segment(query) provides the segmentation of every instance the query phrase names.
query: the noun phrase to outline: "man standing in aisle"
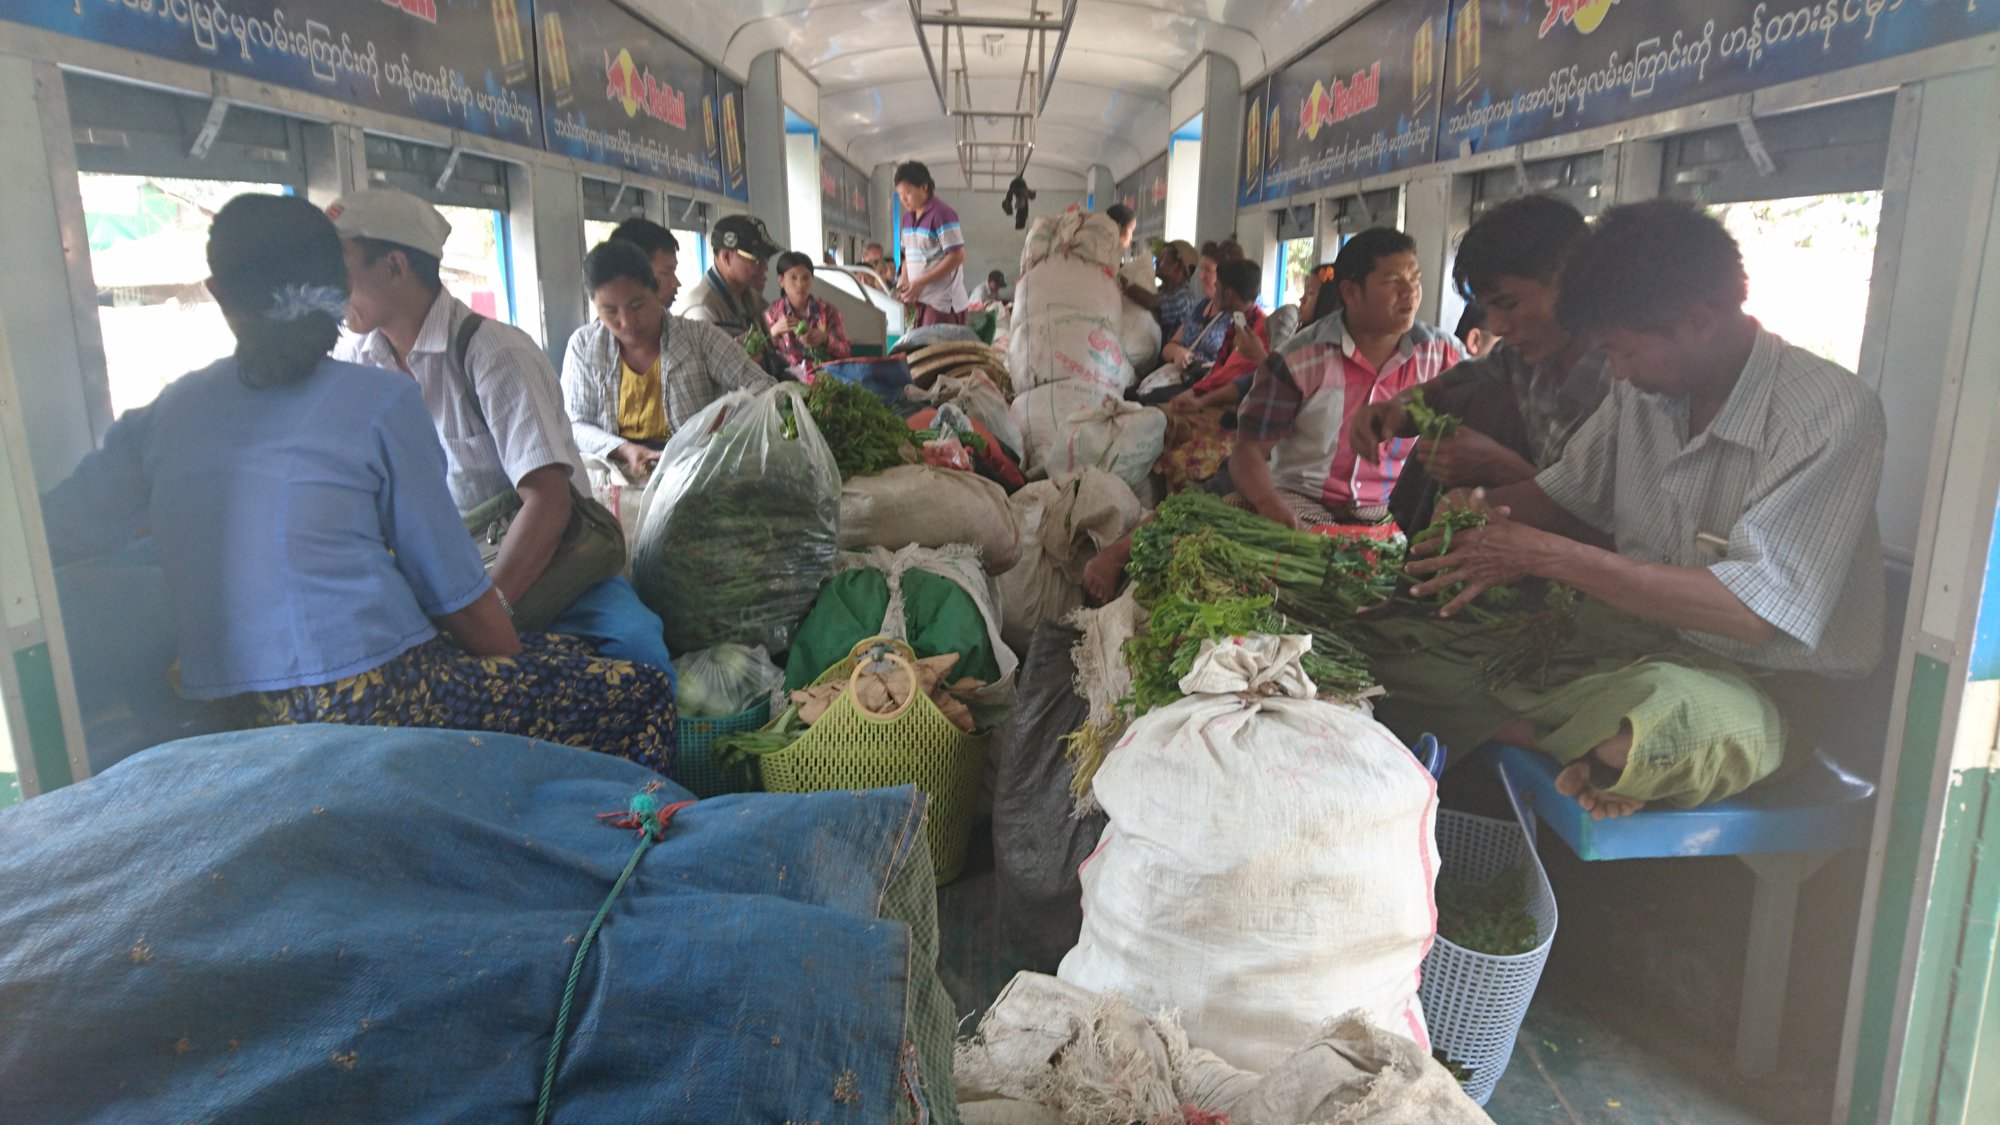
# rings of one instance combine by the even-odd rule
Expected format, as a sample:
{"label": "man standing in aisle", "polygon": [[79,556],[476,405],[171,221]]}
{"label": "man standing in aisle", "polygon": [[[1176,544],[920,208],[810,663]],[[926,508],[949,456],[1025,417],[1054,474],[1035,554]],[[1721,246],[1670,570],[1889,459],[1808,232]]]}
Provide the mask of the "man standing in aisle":
{"label": "man standing in aisle", "polygon": [[934,324],[964,324],[970,302],[962,272],[966,256],[965,243],[958,213],[935,195],[935,185],[928,167],[918,162],[905,162],[895,170],[895,189],[904,215],[900,234],[903,261],[897,295],[916,312],[909,325],[912,329]]}
{"label": "man standing in aisle", "polygon": [[685,296],[685,309],[680,315],[689,320],[711,324],[740,341],[758,326],[766,303],[763,297],[770,260],[783,249],[776,245],[762,221],[750,215],[739,214],[722,217],[712,231],[713,264]]}
{"label": "man standing in aisle", "polygon": [[[512,490],[521,502],[490,569],[492,582],[510,613],[546,573],[572,520],[574,488],[587,479],[564,407],[558,379],[547,357],[530,336],[513,326],[481,317],[444,290],[439,270],[451,224],[433,206],[401,190],[373,189],[349,194],[327,210],[342,238],[351,282],[347,326],[352,333],[335,348],[335,359],[407,373],[418,382],[447,458],[448,486],[462,517]],[[583,591],[547,630],[584,637],[606,655],[652,665],[673,674],[660,619],[645,607],[622,576]]]}

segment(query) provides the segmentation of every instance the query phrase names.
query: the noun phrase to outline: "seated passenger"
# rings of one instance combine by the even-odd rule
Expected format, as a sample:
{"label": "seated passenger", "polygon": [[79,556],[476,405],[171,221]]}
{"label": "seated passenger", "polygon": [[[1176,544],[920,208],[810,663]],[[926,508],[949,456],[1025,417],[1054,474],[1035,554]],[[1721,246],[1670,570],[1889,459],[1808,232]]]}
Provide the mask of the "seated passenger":
{"label": "seated passenger", "polygon": [[[1536,195],[1510,201],[1485,214],[1463,235],[1454,264],[1454,283],[1462,296],[1484,311],[1499,342],[1487,357],[1462,364],[1421,389],[1427,405],[1463,420],[1455,434],[1433,446],[1422,442],[1398,478],[1389,505],[1399,525],[1411,535],[1427,526],[1441,489],[1500,486],[1528,479],[1559,460],[1566,441],[1603,400],[1611,382],[1604,353],[1564,329],[1556,316],[1558,287],[1564,259],[1587,232],[1586,220],[1574,207],[1552,197]],[[1405,409],[1414,390],[1355,413],[1351,441],[1369,459],[1371,450],[1391,438],[1417,435]]]}
{"label": "seated passenger", "polygon": [[1007,280],[1003,271],[996,269],[989,272],[986,281],[972,291],[969,298],[972,305],[979,307],[1002,303],[1006,300],[1005,291],[1007,287]]}
{"label": "seated passenger", "polygon": [[1500,336],[1489,327],[1489,315],[1487,307],[1475,298],[1467,302],[1454,329],[1454,335],[1460,342],[1468,358],[1479,358],[1489,354],[1498,343]]}
{"label": "seated passenger", "polygon": [[1155,269],[1159,284],[1158,292],[1135,286],[1124,286],[1124,295],[1155,312],[1161,324],[1164,341],[1171,342],[1176,339],[1183,324],[1197,316],[1209,295],[1200,268],[1200,255],[1187,241],[1177,240],[1164,244],[1156,257]]}
{"label": "seated passenger", "polygon": [[1255,304],[1260,284],[1259,263],[1238,258],[1219,265],[1212,309],[1230,325],[1220,362],[1201,378],[1166,402],[1168,421],[1163,450],[1156,467],[1170,493],[1194,487],[1211,478],[1228,459],[1235,440],[1235,430],[1223,423],[1241,397],[1235,379],[1252,374],[1269,353],[1266,343],[1266,317]]}
{"label": "seated passenger", "polygon": [[602,658],[573,637],[517,634],[458,514],[446,481],[447,461],[424,405],[425,387],[401,375],[331,360],[349,285],[341,240],[328,218],[298,198],[245,194],[216,214],[207,247],[209,286],[237,340],[235,355],[175,380],[151,405],[126,412],[107,431],[104,444],[42,502],[56,562],[119,551],[141,526],[152,529],[178,621],[181,695],[222,705],[234,722],[255,725],[319,722],[458,728],[517,734],[619,754],[663,772],[671,768],[676,736],[672,687],[660,670]]}
{"label": "seated passenger", "polygon": [[828,360],[848,358],[853,354],[839,312],[829,303],[812,295],[814,268],[809,256],[788,251],[777,258],[781,294],[762,314],[765,331],[791,374],[807,374]]}
{"label": "seated passenger", "polygon": [[[1457,533],[1448,554],[1411,563],[1418,597],[1444,593],[1451,599],[1437,615],[1393,615],[1356,628],[1386,689],[1376,715],[1400,734],[1434,730],[1455,752],[1496,737],[1541,750],[1565,765],[1556,784],[1596,817],[1624,815],[1654,800],[1685,807],[1730,796],[1773,773],[1786,755],[1810,748],[1811,694],[1821,679],[1865,676],[1882,654],[1884,581],[1875,513],[1886,426],[1877,394],[1853,374],[1771,334],[1742,310],[1748,287],[1740,250],[1723,226],[1693,204],[1661,200],[1612,209],[1570,255],[1558,304],[1564,325],[1601,345],[1617,382],[1552,465],[1529,479],[1462,500],[1489,513],[1487,527]],[[1506,640],[1456,617],[1486,590],[1534,578],[1562,583],[1585,597],[1569,638],[1550,657],[1549,674],[1496,682],[1482,672]],[[1589,542],[1608,534],[1615,550]]]}
{"label": "seated passenger", "polygon": [[1136,234],[1137,218],[1133,210],[1120,202],[1106,208],[1105,213],[1116,225],[1119,232],[1121,259],[1128,257]]}
{"label": "seated passenger", "polygon": [[[348,327],[355,335],[341,340],[335,358],[401,372],[417,380],[446,453],[451,494],[461,517],[469,517],[512,493],[520,502],[492,564],[493,585],[511,614],[549,570],[588,484],[555,373],[539,344],[515,326],[483,318],[444,290],[439,270],[450,224],[435,208],[407,193],[388,188],[353,192],[328,210],[344,242],[350,285]],[[549,631],[584,637],[607,655],[673,672],[660,619],[642,604],[628,582],[619,576],[587,589],[545,623]]]}
{"label": "seated passenger", "polygon": [[1293,527],[1332,523],[1376,523],[1386,516],[1390,493],[1409,453],[1410,442],[1398,439],[1378,448],[1357,449],[1350,437],[1349,422],[1354,412],[1436,378],[1464,357],[1455,339],[1415,319],[1423,288],[1413,240],[1400,231],[1374,227],[1350,238],[1333,264],[1340,314],[1323,316],[1257,369],[1239,411],[1238,436],[1229,463],[1232,481],[1246,505],[1270,519]]}
{"label": "seated passenger", "polygon": [[1317,319],[1319,295],[1325,283],[1333,279],[1332,263],[1324,263],[1309,271],[1302,281],[1299,302],[1281,307],[1267,317],[1267,333],[1271,350],[1281,350],[1297,332]]}
{"label": "seated passenger", "polygon": [[671,309],[680,289],[678,266],[679,243],[671,231],[659,224],[643,218],[633,218],[620,223],[611,233],[611,240],[629,243],[637,247],[647,256],[654,274],[662,306]]}
{"label": "seated passenger", "polygon": [[710,324],[740,342],[760,325],[765,302],[763,297],[770,259],[780,252],[761,220],[741,213],[722,217],[712,231],[713,264],[685,297],[681,317],[687,320]]}
{"label": "seated passenger", "polygon": [[1235,333],[1234,317],[1218,305],[1217,271],[1224,262],[1240,260],[1244,257],[1241,247],[1232,241],[1205,245],[1199,256],[1198,278],[1204,301],[1195,314],[1184,320],[1175,334],[1161,348],[1164,362],[1182,372],[1183,385],[1190,385],[1204,376],[1226,357]]}
{"label": "seated passenger", "polygon": [[774,382],[735,342],[712,325],[694,322],[666,313],[676,282],[669,273],[666,292],[659,291],[660,275],[635,244],[616,238],[593,249],[584,261],[583,282],[598,319],[576,330],[568,343],[561,380],[564,403],[580,450],[615,461],[635,484],[650,474],[668,437],[725,392],[734,389],[761,390]]}

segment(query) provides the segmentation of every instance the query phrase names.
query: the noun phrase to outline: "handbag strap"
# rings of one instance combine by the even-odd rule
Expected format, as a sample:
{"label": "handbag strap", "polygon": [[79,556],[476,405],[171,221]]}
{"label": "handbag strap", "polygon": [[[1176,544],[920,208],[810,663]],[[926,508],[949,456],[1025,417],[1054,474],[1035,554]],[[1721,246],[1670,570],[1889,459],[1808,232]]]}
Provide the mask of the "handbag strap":
{"label": "handbag strap", "polygon": [[475,311],[469,311],[454,333],[448,357],[448,364],[456,380],[471,406],[475,417],[483,428],[491,430],[474,382],[470,378],[467,360],[472,339],[488,319]]}

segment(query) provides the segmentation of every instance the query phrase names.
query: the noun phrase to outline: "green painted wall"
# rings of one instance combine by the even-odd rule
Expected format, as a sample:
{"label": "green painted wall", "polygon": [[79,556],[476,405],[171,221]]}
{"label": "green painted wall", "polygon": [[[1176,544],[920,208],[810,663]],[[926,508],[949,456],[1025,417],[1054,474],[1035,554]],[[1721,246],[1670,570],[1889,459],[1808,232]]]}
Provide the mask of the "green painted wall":
{"label": "green painted wall", "polygon": [[55,677],[47,644],[42,643],[18,650],[14,656],[29,747],[41,792],[47,792],[71,783],[74,779],[70,768]]}
{"label": "green painted wall", "polygon": [[1896,1009],[1898,980],[1906,946],[1907,926],[1915,906],[1916,873],[1929,843],[1924,830],[1940,741],[1944,704],[1949,684],[1949,665],[1920,653],[1914,657],[1901,754],[1866,977],[1853,1092],[1848,1119],[1850,1125],[1870,1125],[1878,1119],[1883,1089],[1883,1061],[1887,1058]]}

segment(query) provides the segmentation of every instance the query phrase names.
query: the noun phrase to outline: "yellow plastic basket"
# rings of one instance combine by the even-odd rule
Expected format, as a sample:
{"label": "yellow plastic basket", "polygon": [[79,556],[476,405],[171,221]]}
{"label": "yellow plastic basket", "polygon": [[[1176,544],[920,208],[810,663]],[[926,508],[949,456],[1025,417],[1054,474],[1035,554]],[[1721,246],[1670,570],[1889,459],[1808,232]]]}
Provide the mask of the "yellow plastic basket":
{"label": "yellow plastic basket", "polygon": [[[874,715],[855,703],[852,692],[843,695],[789,747],[759,759],[765,789],[770,792],[807,792],[914,785],[928,795],[926,831],[939,886],[954,880],[963,869],[985,763],[987,737],[964,732],[944,716],[927,695],[912,690],[912,697],[896,714]],[[842,679],[850,681],[867,665],[884,661],[902,667],[915,683],[914,654],[903,642],[879,636],[859,643],[847,658],[818,677],[814,686]]]}

